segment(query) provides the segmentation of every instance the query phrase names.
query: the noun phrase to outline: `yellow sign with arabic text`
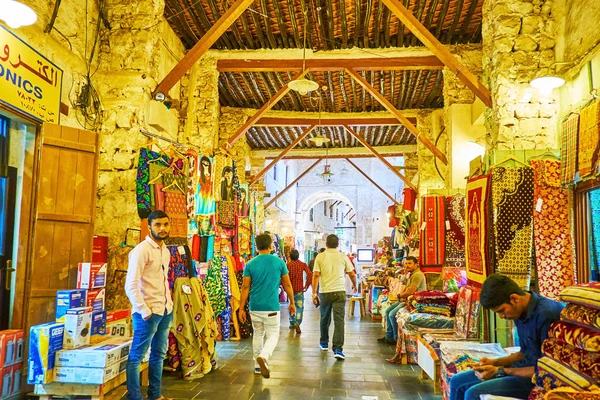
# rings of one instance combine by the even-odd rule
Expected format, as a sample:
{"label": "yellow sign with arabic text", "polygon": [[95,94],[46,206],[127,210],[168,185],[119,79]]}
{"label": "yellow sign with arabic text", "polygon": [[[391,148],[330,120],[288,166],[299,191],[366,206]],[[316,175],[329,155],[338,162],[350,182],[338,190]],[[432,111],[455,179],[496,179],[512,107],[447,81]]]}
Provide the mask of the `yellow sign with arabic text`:
{"label": "yellow sign with arabic text", "polygon": [[4,26],[0,24],[0,102],[18,110],[44,122],[59,123],[63,71],[15,35]]}

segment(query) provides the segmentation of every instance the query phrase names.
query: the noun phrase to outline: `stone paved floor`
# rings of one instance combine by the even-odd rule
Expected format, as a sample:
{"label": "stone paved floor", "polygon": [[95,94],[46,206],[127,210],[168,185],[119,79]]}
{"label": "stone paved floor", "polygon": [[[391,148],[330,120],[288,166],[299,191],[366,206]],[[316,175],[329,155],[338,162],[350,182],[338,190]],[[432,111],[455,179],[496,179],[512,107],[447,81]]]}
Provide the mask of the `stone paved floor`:
{"label": "stone paved floor", "polygon": [[[163,380],[163,393],[167,398],[180,399],[326,399],[360,399],[364,396],[378,396],[379,400],[395,399],[412,400],[438,400],[442,397],[434,395],[431,381],[421,381],[419,366],[387,364],[383,358],[393,356],[394,347],[376,343],[376,338],[382,336],[381,324],[372,322],[370,317],[346,317],[346,330],[344,351],[347,358],[343,361],[336,361],[331,350],[323,353],[319,348],[319,313],[311,303],[306,309],[301,336],[288,330],[287,308],[282,307],[281,333],[278,346],[269,363],[271,370],[271,379],[266,379],[254,374],[253,367],[251,339],[235,342],[222,342],[218,344],[219,368],[203,378],[192,381],[185,381],[175,376],[165,376]],[[120,398],[125,388],[120,388],[110,398]]]}

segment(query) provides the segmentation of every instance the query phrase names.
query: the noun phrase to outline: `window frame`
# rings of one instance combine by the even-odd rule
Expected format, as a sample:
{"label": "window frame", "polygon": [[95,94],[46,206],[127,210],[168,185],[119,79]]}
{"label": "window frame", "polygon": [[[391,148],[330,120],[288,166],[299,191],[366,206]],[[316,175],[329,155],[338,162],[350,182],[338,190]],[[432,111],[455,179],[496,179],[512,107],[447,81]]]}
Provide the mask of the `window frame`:
{"label": "window frame", "polygon": [[575,260],[577,279],[577,283],[589,283],[591,274],[589,238],[591,234],[591,220],[589,198],[589,192],[600,188],[600,178],[578,183],[574,189],[574,204],[572,217],[575,247]]}

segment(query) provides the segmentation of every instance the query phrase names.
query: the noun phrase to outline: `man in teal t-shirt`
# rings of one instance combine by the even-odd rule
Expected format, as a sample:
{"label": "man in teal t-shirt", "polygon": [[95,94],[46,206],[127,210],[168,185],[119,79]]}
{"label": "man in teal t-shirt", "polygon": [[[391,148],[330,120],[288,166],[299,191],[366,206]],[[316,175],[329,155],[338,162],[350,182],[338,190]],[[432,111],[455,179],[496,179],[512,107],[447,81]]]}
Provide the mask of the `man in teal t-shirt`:
{"label": "man in teal t-shirt", "polygon": [[[243,324],[246,320],[245,305],[250,294],[250,301],[249,308],[254,332],[253,339],[253,349],[255,361],[255,373],[259,373],[266,378],[270,378],[270,371],[268,365],[268,361],[278,343],[280,327],[279,287],[281,283],[289,298],[294,299],[293,292],[286,264],[276,256],[270,254],[272,239],[267,233],[256,236],[255,240],[259,255],[249,261],[244,270],[244,276],[241,294],[241,302],[239,310],[239,319]],[[295,315],[296,309],[293,301],[290,301],[289,310],[290,315]]]}

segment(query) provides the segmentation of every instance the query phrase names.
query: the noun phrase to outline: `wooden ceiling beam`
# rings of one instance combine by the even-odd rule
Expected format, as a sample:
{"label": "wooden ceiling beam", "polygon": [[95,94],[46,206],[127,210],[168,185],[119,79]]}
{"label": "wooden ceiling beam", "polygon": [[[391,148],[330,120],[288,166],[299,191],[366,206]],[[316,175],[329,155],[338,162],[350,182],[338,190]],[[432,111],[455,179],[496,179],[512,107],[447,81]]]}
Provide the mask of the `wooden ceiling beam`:
{"label": "wooden ceiling beam", "polygon": [[[443,69],[444,65],[436,56],[414,56],[412,57],[384,58],[348,59],[306,59],[306,67],[314,72],[329,71],[341,71],[352,68],[359,70],[374,70],[378,71],[387,70],[436,70]],[[246,72],[296,72],[302,70],[302,59],[255,59],[251,60],[245,59],[221,59],[217,61],[217,69],[221,72],[231,72],[235,73]]]}
{"label": "wooden ceiling beam", "polygon": [[[358,126],[383,126],[390,125],[390,126],[403,125],[397,118],[393,117],[388,118],[384,117],[379,118],[322,118],[320,122],[322,126],[341,126],[345,125]],[[309,126],[315,124],[319,124],[319,118],[308,118],[292,117],[288,118],[282,117],[262,117],[253,125],[272,126]],[[412,123],[416,123],[416,118],[411,117],[406,119]]]}
{"label": "wooden ceiling beam", "polygon": [[399,205],[399,202],[389,194],[361,169],[354,163],[348,158],[345,159],[349,163],[360,173],[370,182],[384,194],[391,200],[394,204]]}
{"label": "wooden ceiling beam", "polygon": [[318,164],[325,157],[320,157],[322,158],[317,159],[311,166],[302,173],[288,185],[281,191],[272,199],[265,205],[265,209],[269,207],[271,205],[280,197],[291,188],[296,185],[297,182],[302,178]]}
{"label": "wooden ceiling beam", "polygon": [[[334,147],[328,148],[324,147],[304,148],[296,148],[290,151],[285,155],[284,159],[294,159],[315,158],[327,156],[328,158],[363,157],[374,157],[372,153],[363,146],[357,147]],[[385,157],[390,157],[406,155],[408,153],[414,153],[418,150],[416,145],[395,145],[393,146],[375,146],[373,147],[377,152]],[[281,149],[261,150],[251,150],[250,157],[255,158],[273,159],[280,155]]]}
{"label": "wooden ceiling beam", "polygon": [[359,74],[354,70],[347,69],[347,73],[350,75],[366,90],[386,108],[389,112],[393,113],[400,122],[439,159],[446,165],[448,164],[447,158],[430,140],[420,133],[416,126],[409,121],[400,111],[379,92],[372,86]]}
{"label": "wooden ceiling beam", "polygon": [[418,190],[416,186],[411,183],[408,179],[397,170],[396,170],[392,164],[388,161],[371,146],[363,137],[353,130],[350,126],[346,125],[345,127],[348,132],[352,135],[365,147],[370,151],[385,165],[397,176],[408,186],[416,192],[414,193],[418,193]]}
{"label": "wooden ceiling beam", "polygon": [[237,0],[206,33],[185,55],[162,80],[152,94],[161,93],[168,95],[169,91],[184,75],[209,49],[221,36],[253,2],[253,0]]}
{"label": "wooden ceiling beam", "polygon": [[492,100],[490,91],[485,87],[471,71],[464,67],[452,53],[428,30],[423,25],[399,0],[383,0],[383,2],[422,43],[438,57],[440,61],[454,73],[455,73],[462,82],[473,91],[476,96],[488,107],[492,108]]}
{"label": "wooden ceiling beam", "polygon": [[317,125],[312,125],[301,134],[295,140],[261,171],[255,176],[249,184],[249,187],[255,183],[267,172],[279,161],[291,150],[302,140],[311,132],[312,132]]}

